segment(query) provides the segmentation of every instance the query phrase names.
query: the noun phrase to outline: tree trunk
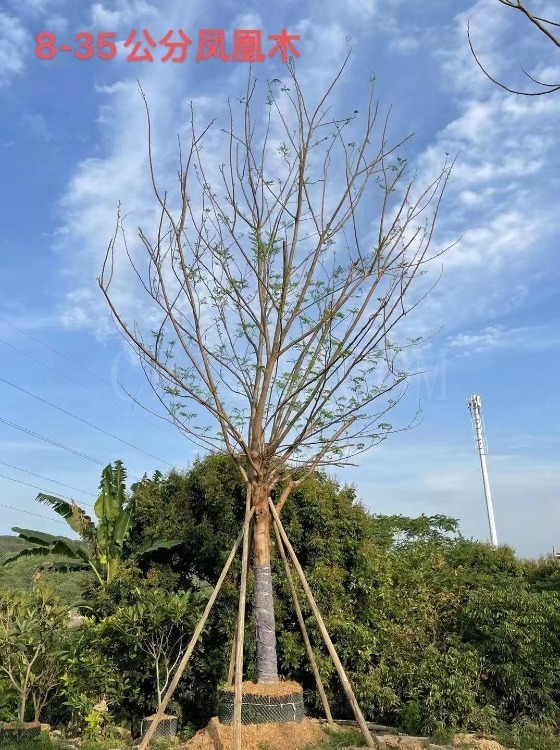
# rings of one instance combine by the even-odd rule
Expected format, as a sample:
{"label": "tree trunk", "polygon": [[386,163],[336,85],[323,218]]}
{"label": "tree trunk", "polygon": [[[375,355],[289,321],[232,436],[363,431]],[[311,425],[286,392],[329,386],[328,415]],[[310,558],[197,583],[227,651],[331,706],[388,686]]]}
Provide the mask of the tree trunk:
{"label": "tree trunk", "polygon": [[27,687],[26,685],[21,693],[18,714],[19,721],[22,722],[25,720],[25,716],[26,702],[27,697],[26,692]]}
{"label": "tree trunk", "polygon": [[259,683],[272,683],[278,681],[275,623],[273,603],[273,592],[270,559],[270,540],[271,518],[268,502],[268,486],[257,484],[252,488],[252,502],[255,509],[254,540],[254,573],[255,577],[254,592],[254,605],[256,625],[257,671]]}
{"label": "tree trunk", "polygon": [[33,700],[34,706],[34,722],[37,723],[40,721],[40,717],[41,711],[43,707],[43,703],[39,699],[35,700],[36,699]]}

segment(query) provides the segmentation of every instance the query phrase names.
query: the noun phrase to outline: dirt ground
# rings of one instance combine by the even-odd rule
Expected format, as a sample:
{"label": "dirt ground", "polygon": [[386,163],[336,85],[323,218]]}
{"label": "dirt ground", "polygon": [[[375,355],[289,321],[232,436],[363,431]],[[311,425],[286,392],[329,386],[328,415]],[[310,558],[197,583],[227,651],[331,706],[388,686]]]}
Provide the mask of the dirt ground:
{"label": "dirt ground", "polygon": [[400,750],[426,750],[426,743],[421,742],[415,738],[411,737],[395,735],[382,735],[378,734],[375,736],[391,750],[394,748]]}
{"label": "dirt ground", "polygon": [[[258,725],[246,725],[242,727],[242,750],[260,750],[263,745],[269,750],[296,750],[319,741],[327,737],[323,728],[326,724],[307,718],[299,723],[273,723]],[[205,729],[201,730],[181,750],[233,750],[233,727],[229,725],[221,725],[217,718],[213,718]],[[430,741],[406,735],[383,735],[373,733],[387,750],[426,750]],[[458,734],[452,742],[455,748],[467,747],[473,750],[508,750],[496,741],[470,734]],[[347,730],[351,727],[340,727],[341,730]]]}
{"label": "dirt ground", "polygon": [[[326,736],[321,724],[315,720],[306,718],[300,723],[272,723],[256,725],[242,725],[242,744],[243,750],[259,750],[264,745],[269,750],[298,750],[306,745],[317,742]],[[207,727],[200,731],[184,746],[185,750],[231,750],[233,746],[233,725],[221,725],[217,718],[213,718]]]}
{"label": "dirt ground", "polygon": [[[404,735],[376,735],[379,740],[384,743],[389,750],[425,750],[430,741],[422,742],[420,739]],[[458,734],[453,741],[453,746],[458,748],[467,746],[473,750],[506,750],[501,744],[496,741],[470,734]]]}
{"label": "dirt ground", "polygon": [[501,744],[494,740],[478,737],[476,735],[464,734],[459,734],[454,739],[454,746],[463,746],[467,745],[475,750],[504,750],[504,748]]}

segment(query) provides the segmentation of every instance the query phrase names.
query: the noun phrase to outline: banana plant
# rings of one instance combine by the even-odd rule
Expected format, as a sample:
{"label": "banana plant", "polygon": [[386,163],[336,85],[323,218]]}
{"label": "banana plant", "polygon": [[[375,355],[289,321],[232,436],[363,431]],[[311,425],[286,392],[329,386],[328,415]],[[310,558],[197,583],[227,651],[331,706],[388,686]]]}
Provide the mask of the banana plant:
{"label": "banana plant", "polygon": [[[4,559],[0,565],[5,565],[27,556],[47,557],[53,555],[66,557],[67,561],[54,563],[54,569],[65,571],[91,569],[101,585],[111,583],[123,558],[125,541],[133,519],[134,507],[126,498],[126,470],[120,460],[103,468],[100,486],[100,492],[94,507],[97,524],[77,504],[40,492],[36,499],[49,506],[66,520],[71,529],[79,535],[80,539],[76,541],[42,532],[14,527],[13,531],[31,545]],[[147,539],[133,552],[133,556],[140,557],[161,549],[169,549],[181,544],[181,540]]]}

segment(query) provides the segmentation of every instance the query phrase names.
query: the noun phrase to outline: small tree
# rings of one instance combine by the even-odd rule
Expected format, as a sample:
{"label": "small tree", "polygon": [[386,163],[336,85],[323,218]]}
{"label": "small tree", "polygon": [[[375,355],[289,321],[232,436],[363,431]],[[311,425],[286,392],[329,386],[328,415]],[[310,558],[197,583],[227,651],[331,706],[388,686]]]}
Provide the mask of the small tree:
{"label": "small tree", "polygon": [[34,720],[39,722],[41,711],[64,671],[64,661],[61,657],[64,653],[63,635],[67,627],[68,607],[61,604],[56,594],[48,589],[35,589],[31,592],[19,593],[5,593],[0,596],[0,672],[5,674],[11,686],[17,693],[19,702],[18,717],[21,722],[25,720],[27,701],[32,697],[34,708]]}
{"label": "small tree", "polygon": [[115,629],[132,645],[147,654],[151,661],[151,671],[155,679],[155,706],[159,708],[171,677],[182,655],[185,640],[193,631],[201,604],[207,598],[203,591],[193,590],[171,594],[159,589],[148,589],[141,592],[137,589],[138,601],[133,605],[120,608],[102,624],[104,628]]}
{"label": "small tree", "polygon": [[[258,681],[274,682],[278,679],[270,556],[271,515],[267,499],[283,483],[276,509],[280,510],[293,489],[318,467],[343,466],[394,431],[385,417],[398,401],[409,375],[397,361],[402,348],[394,339],[397,324],[417,305],[422,294],[410,297],[413,282],[428,265],[434,225],[449,172],[447,167],[420,190],[409,176],[407,160],[399,154],[403,142],[389,145],[386,119],[380,121],[372,87],[363,115],[335,116],[329,102],[347,64],[312,108],[304,95],[292,63],[288,64],[284,81],[271,81],[260,101],[256,82],[251,77],[238,109],[229,104],[228,124],[222,131],[227,163],[202,148],[212,123],[200,131],[193,110],[187,154],[181,152],[176,196],[158,185],[152,153],[150,112],[147,105],[150,170],[160,217],[154,230],[138,229],[142,254],[128,245],[121,213],[98,281],[118,327],[133,346],[158,397],[182,432],[203,447],[227,452],[236,460],[254,510],[254,585]],[[115,258],[121,237],[133,269],[150,304],[146,327],[139,320],[128,321],[111,289],[117,268]]]}

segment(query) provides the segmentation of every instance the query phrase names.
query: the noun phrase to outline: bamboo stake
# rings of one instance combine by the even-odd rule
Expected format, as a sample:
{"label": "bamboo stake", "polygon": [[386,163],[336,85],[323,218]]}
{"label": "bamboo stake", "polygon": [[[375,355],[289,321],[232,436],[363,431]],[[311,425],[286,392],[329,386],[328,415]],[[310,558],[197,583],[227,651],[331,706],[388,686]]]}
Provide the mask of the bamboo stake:
{"label": "bamboo stake", "polygon": [[243,669],[243,654],[244,638],[246,595],[248,573],[250,520],[252,516],[251,501],[251,488],[249,484],[247,490],[245,520],[243,532],[243,544],[242,559],[241,582],[236,633],[236,640],[234,702],[233,731],[233,750],[242,750],[241,741],[242,691]]}
{"label": "bamboo stake", "polygon": [[188,663],[204,627],[208,617],[243,538],[245,534],[245,530],[249,523],[252,512],[249,518],[246,517],[243,529],[238,536],[235,542],[214,589],[208,601],[203,614],[194,632],[191,640],[178,666],[174,676],[168,688],[160,706],[147,732],[139,746],[138,750],[146,750],[154,734],[168,704],[177,686]]}
{"label": "bamboo stake", "polygon": [[[230,688],[233,684],[235,673],[235,657],[236,653],[237,631],[237,620],[236,625],[232,647],[230,655],[230,660],[228,670],[228,675],[227,682]],[[247,565],[246,577],[248,586],[249,567]],[[251,547],[252,541],[251,542],[252,536],[250,532],[249,539],[249,548]]]}
{"label": "bamboo stake", "polygon": [[272,500],[269,497],[269,505],[275,522],[294,565],[308,599],[322,635],[345,692],[364,738],[368,747],[378,748],[378,746],[372,737],[344,669],[329,635],[302,568],[284,529]]}
{"label": "bamboo stake", "polygon": [[229,664],[228,673],[227,684],[231,687],[233,683],[235,672],[236,640],[237,642],[237,620],[236,623],[236,627],[232,644],[232,647],[230,655],[230,660]]}
{"label": "bamboo stake", "polygon": [[278,548],[283,562],[284,568],[288,581],[293,601],[294,606],[307,653],[313,672],[321,699],[327,721],[330,726],[334,726],[334,724],[328,701],[307,631],[296,590],[293,578],[277,524],[274,521],[274,527]]}

